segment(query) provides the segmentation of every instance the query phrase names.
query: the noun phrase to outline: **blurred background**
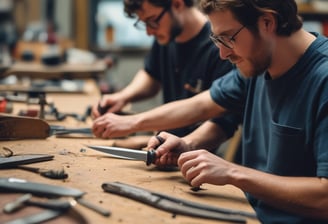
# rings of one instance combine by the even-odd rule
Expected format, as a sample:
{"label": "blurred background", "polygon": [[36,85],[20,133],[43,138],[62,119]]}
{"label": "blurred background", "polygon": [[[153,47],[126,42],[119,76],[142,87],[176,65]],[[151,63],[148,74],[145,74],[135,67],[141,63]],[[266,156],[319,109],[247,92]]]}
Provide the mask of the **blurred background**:
{"label": "blurred background", "polygon": [[[43,63],[55,65],[63,61],[53,56],[65,57],[65,62],[78,63],[84,63],[97,59],[107,59],[108,68],[103,77],[98,80],[100,89],[103,93],[116,91],[126,85],[143,65],[143,59],[148,51],[153,39],[143,31],[139,31],[132,26],[135,20],[127,18],[123,12],[123,0],[0,0],[0,74],[17,62],[26,62]],[[299,6],[299,11],[304,20],[304,27],[308,30],[328,35],[328,0],[296,0]],[[161,96],[143,103],[134,105],[134,111],[146,110],[160,103]],[[0,77],[0,85],[5,85],[9,84],[8,77]]]}

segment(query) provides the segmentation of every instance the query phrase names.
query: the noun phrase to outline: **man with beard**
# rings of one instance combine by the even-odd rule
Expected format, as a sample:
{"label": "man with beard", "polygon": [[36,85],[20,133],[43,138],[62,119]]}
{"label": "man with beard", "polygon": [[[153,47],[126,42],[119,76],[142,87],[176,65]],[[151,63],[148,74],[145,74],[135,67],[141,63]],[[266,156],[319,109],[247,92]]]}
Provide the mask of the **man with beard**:
{"label": "man with beard", "polygon": [[[92,113],[95,118],[93,125],[93,132],[97,137],[108,138],[121,137],[139,131],[150,131],[174,129],[169,131],[179,136],[183,136],[194,130],[196,125],[183,126],[183,120],[173,118],[181,108],[176,108],[175,113],[168,114],[163,111],[158,110],[154,112],[137,114],[132,116],[120,116],[113,113],[121,110],[127,103],[141,100],[154,96],[162,89],[164,103],[192,97],[202,91],[208,89],[214,80],[222,76],[232,69],[231,63],[220,59],[218,49],[214,46],[209,38],[210,30],[210,25],[206,16],[197,9],[195,0],[124,0],[124,10],[129,17],[138,17],[134,27],[146,30],[148,35],[153,35],[156,39],[144,63],[144,68],[138,71],[131,83],[122,90],[113,94],[104,95],[99,103],[93,107]],[[222,126],[224,139],[232,135],[237,126],[235,121],[230,117],[216,121]],[[98,110],[99,106],[103,108],[110,107],[103,117]],[[145,147],[149,138],[144,141]],[[184,120],[189,120],[186,116]]]}
{"label": "man with beard", "polygon": [[[219,185],[231,184],[243,190],[255,210],[259,219],[263,223],[328,223],[328,65],[328,38],[316,33],[307,32],[302,27],[302,22],[297,13],[297,3],[293,0],[201,0],[201,8],[209,17],[212,31],[211,38],[220,51],[221,58],[230,60],[237,68],[214,82],[210,89],[194,97],[179,102],[180,114],[191,113],[190,121],[205,119],[229,112],[243,111],[242,164],[239,165],[229,162],[200,148],[208,137],[204,128],[199,129],[182,139],[165,132],[158,134],[165,141],[156,150],[158,159],[154,163],[160,166],[175,164],[179,166],[183,176],[193,186],[200,186],[205,183]],[[159,145],[158,136],[150,139],[147,147],[154,148]],[[207,126],[207,130],[214,130]]]}

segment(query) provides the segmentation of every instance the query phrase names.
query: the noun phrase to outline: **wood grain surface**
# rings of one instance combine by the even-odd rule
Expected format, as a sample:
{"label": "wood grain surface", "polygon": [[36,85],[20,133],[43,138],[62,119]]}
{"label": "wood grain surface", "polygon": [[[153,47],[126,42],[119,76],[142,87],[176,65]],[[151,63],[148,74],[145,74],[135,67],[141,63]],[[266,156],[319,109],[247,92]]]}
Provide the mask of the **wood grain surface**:
{"label": "wood grain surface", "polygon": [[[147,166],[142,162],[112,158],[102,153],[86,148],[85,145],[112,145],[113,140],[90,138],[59,138],[52,136],[45,139],[6,141],[0,141],[0,149],[4,147],[9,148],[16,154],[43,153],[53,155],[54,160],[32,164],[28,166],[49,169],[64,169],[68,176],[67,180],[59,180],[49,179],[35,173],[18,169],[0,169],[0,178],[10,177],[19,178],[31,181],[76,188],[86,192],[83,198],[101,207],[111,211],[111,217],[105,217],[78,204],[68,213],[46,223],[93,223],[97,224],[108,223],[142,224],[147,223],[166,224],[202,224],[221,223],[217,221],[179,215],[175,216],[169,213],[118,195],[104,192],[100,186],[105,182],[111,182],[118,181],[183,199],[229,209],[235,209],[253,212],[244,195],[239,189],[229,185],[225,186],[203,185],[203,190],[193,192],[178,170],[174,171],[162,171],[153,166]],[[99,100],[98,91],[92,91],[87,94],[81,95],[50,95],[60,110],[67,112],[83,112],[87,105],[93,104]],[[27,206],[13,214],[0,213],[0,223],[30,214],[42,211],[42,209],[31,206]],[[0,206],[1,210],[6,203],[14,200],[23,194],[16,194],[0,193]],[[79,127],[91,124],[91,119],[84,123],[68,118],[58,124],[70,127]],[[246,223],[260,223],[256,220],[248,219]]]}

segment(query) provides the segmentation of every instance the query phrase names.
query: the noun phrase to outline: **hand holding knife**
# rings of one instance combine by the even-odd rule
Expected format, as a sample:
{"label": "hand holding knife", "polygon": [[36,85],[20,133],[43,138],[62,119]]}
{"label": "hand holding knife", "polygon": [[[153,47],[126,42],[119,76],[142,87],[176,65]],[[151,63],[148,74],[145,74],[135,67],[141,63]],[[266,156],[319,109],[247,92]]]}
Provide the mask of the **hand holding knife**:
{"label": "hand holding knife", "polygon": [[[109,146],[101,146],[87,145],[87,147],[98,151],[122,158],[127,159],[135,160],[144,161],[148,167],[151,163],[154,163],[157,158],[156,152],[155,148],[148,151],[138,150],[125,148]],[[155,138],[156,137],[160,144],[156,147],[164,143],[164,139],[156,134]]]}

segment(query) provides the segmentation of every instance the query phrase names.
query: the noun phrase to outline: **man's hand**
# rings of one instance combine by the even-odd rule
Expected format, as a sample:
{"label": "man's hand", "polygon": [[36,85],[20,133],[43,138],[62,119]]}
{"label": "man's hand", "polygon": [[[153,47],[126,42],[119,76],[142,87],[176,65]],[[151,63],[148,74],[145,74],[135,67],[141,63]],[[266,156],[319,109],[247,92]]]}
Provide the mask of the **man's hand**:
{"label": "man's hand", "polygon": [[127,136],[128,135],[135,132],[136,131],[132,128],[135,126],[135,122],[137,121],[134,115],[119,115],[112,113],[106,113],[106,114],[95,119],[93,123],[92,129],[93,133],[96,137],[103,138],[111,138]]}
{"label": "man's hand", "polygon": [[121,111],[122,109],[127,103],[122,95],[118,92],[119,93],[109,94],[103,95],[102,99],[96,104],[92,106],[92,117],[95,119],[103,115],[108,112],[111,113],[113,113]]}
{"label": "man's hand", "polygon": [[182,152],[190,151],[189,150],[189,146],[180,138],[174,135],[170,134],[166,132],[161,132],[158,136],[159,136],[163,139],[163,143],[161,145],[160,143],[157,136],[154,136],[149,140],[147,147],[149,149],[156,149],[156,153],[157,159],[154,164],[160,167],[171,166],[177,166],[177,162],[178,158]]}
{"label": "man's hand", "polygon": [[222,185],[229,184],[229,174],[232,170],[233,164],[206,150],[196,150],[181,154],[178,160],[178,165],[182,173],[185,178],[191,185],[195,187],[200,186],[204,183],[206,183],[218,185]]}

